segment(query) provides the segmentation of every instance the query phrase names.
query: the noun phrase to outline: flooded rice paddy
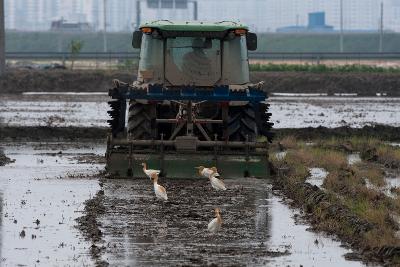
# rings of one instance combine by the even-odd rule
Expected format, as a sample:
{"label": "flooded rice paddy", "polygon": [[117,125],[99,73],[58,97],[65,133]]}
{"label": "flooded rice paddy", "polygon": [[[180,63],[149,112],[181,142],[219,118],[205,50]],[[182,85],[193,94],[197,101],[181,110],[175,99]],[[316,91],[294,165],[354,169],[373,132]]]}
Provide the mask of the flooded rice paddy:
{"label": "flooded rice paddy", "polygon": [[[161,203],[155,199],[149,179],[131,180],[99,180],[97,175],[105,166],[101,163],[85,163],[84,159],[104,154],[103,144],[58,143],[12,143],[2,145],[8,156],[17,161],[0,169],[0,201],[2,205],[0,224],[0,253],[2,266],[90,266],[95,264],[90,249],[92,244],[85,234],[76,229],[76,218],[82,216],[85,200],[93,198],[100,189],[104,190],[103,204],[106,212],[97,218],[101,225],[102,239],[99,245],[105,248],[100,258],[114,266],[160,266],[201,265],[297,266],[364,266],[361,262],[347,261],[343,256],[351,251],[329,237],[309,231],[309,227],[300,220],[299,212],[288,207],[287,203],[271,189],[270,181],[254,179],[225,180],[228,190],[222,193],[212,190],[207,180],[160,180],[169,193],[169,202]],[[222,209],[223,230],[216,235],[208,234],[207,224],[214,217],[213,210],[216,206]]]}
{"label": "flooded rice paddy", "polygon": [[[0,168],[0,201],[2,205],[0,223],[0,254],[2,266],[47,266],[86,265],[91,263],[91,258],[87,250],[90,245],[81,238],[81,234],[74,227],[75,219],[83,209],[83,202],[95,194],[99,187],[96,179],[84,178],[96,173],[104,167],[97,164],[78,164],[77,157],[90,153],[94,153],[91,147],[75,149],[74,145],[62,144],[54,144],[47,146],[37,143],[30,144],[3,144],[4,151],[10,158],[15,159],[14,163]],[[68,177],[81,175],[83,177],[78,179]],[[59,153],[64,146],[63,152]]]}
{"label": "flooded rice paddy", "polygon": [[[271,105],[270,111],[273,115],[271,119],[275,124],[274,128],[297,128],[322,126],[331,128],[345,126],[360,128],[367,125],[384,124],[394,126],[400,126],[400,121],[398,117],[400,113],[400,98],[376,97],[330,97],[292,96],[288,97],[276,96],[268,100]],[[9,126],[66,126],[89,127],[107,127],[108,96],[101,95],[105,93],[89,94],[57,94],[52,94],[29,94],[5,97],[0,102],[0,121]]]}

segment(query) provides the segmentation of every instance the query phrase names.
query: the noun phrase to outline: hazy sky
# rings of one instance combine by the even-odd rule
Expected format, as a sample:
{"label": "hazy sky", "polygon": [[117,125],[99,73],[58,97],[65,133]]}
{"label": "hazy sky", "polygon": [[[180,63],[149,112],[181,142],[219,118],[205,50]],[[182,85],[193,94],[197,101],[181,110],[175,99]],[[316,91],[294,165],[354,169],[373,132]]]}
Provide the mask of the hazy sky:
{"label": "hazy sky", "polygon": [[[308,12],[322,11],[326,12],[326,23],[338,29],[340,24],[340,0],[212,0],[198,0],[198,16],[200,20],[214,21],[227,20],[241,21],[249,25],[257,31],[261,32],[268,31],[274,31],[280,27],[294,25],[307,25]],[[7,29],[28,30],[49,30],[52,20],[62,17],[70,21],[90,22],[96,29],[102,29],[104,23],[103,16],[103,0],[5,0],[6,24]],[[344,6],[344,20],[345,28],[351,30],[375,30],[379,28],[380,2],[384,2],[384,24],[386,30],[400,31],[400,0],[343,0]],[[107,0],[107,24],[110,31],[132,30],[136,21],[136,0]],[[182,20],[193,20],[193,4],[188,4],[188,9],[149,9],[146,1],[142,0],[141,11],[142,21],[159,19]]]}

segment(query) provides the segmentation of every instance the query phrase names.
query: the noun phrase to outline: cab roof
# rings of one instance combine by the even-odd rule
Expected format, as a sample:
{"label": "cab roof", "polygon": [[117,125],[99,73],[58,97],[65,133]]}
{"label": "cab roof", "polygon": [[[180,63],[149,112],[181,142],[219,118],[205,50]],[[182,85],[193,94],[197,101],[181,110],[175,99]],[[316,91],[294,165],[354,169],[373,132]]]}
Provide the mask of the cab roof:
{"label": "cab roof", "polygon": [[236,22],[229,21],[213,22],[190,21],[178,22],[167,20],[159,20],[141,24],[140,29],[147,27],[156,28],[162,31],[177,31],[194,32],[198,31],[205,32],[223,32],[228,30],[243,29],[248,30],[248,27],[243,24]]}

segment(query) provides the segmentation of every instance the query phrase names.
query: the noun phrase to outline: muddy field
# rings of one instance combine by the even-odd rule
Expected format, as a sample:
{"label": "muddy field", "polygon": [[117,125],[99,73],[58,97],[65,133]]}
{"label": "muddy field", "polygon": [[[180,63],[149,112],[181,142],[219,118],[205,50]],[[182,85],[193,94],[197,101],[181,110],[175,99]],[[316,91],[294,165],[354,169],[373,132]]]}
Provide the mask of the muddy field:
{"label": "muddy field", "polygon": [[[319,231],[313,232],[313,224],[306,220],[301,206],[286,198],[283,190],[273,186],[274,180],[245,179],[225,180],[228,190],[222,193],[213,191],[207,180],[179,180],[161,179],[159,183],[166,187],[170,201],[162,203],[155,199],[151,182],[147,179],[133,180],[118,180],[106,178],[104,171],[105,135],[107,131],[107,97],[103,92],[50,94],[26,93],[2,95],[0,102],[0,160],[5,166],[0,167],[0,266],[106,266],[247,266],[365,266],[366,262],[354,261],[360,251],[350,249],[349,244],[338,241],[334,235],[328,236]],[[270,99],[272,119],[280,136],[293,135],[307,139],[324,136],[379,135],[396,145],[400,138],[398,131],[400,124],[400,98],[378,97],[345,97],[275,96]],[[207,223],[214,218],[213,210],[216,206],[222,210],[223,230],[214,236],[207,232]],[[310,176],[308,181],[320,187],[327,174],[318,166],[310,170]],[[285,150],[276,156],[284,157]],[[357,161],[357,154],[351,160]]]}
{"label": "muddy field", "polygon": [[[326,93],[332,95],[336,93],[355,93],[366,96],[374,96],[378,93],[386,93],[392,96],[400,96],[400,74],[364,73],[312,73],[290,72],[251,72],[251,81],[256,82],[265,81],[265,89],[269,92],[273,93],[277,92],[282,93]],[[3,93],[19,93],[27,91],[76,92],[96,92],[101,91],[105,92],[111,87],[113,79],[117,79],[127,82],[132,82],[136,78],[136,73],[121,71],[84,70],[74,71],[65,70],[59,71],[54,70],[50,71],[35,71],[29,70],[23,71],[19,70],[10,72],[0,80],[0,87]]]}
{"label": "muddy field", "polygon": [[[228,191],[219,194],[211,188],[207,180],[163,180],[159,181],[168,189],[169,201],[163,204],[156,200],[149,180],[119,180],[105,179],[101,172],[104,166],[99,156],[104,152],[104,146],[97,143],[34,143],[3,143],[6,155],[17,161],[2,168],[0,173],[1,231],[0,237],[2,266],[47,266],[51,265],[76,266],[104,265],[108,263],[114,266],[181,266],[185,265],[244,266],[283,266],[312,266],[363,266],[361,262],[347,261],[343,255],[353,252],[327,236],[308,231],[309,226],[300,220],[301,213],[288,207],[285,199],[272,190],[270,181],[251,179],[226,180]],[[206,230],[208,222],[213,218],[213,210],[216,206],[221,208],[224,222],[222,230],[218,235],[210,235]],[[86,162],[88,158],[92,159],[90,164]]]}
{"label": "muddy field", "polygon": [[[272,114],[271,121],[275,123],[274,128],[278,129],[287,128],[326,127],[330,128],[343,127],[361,128],[365,126],[386,125],[400,127],[400,98],[378,97],[337,97],[291,96],[287,97],[275,96],[267,100],[271,105],[270,110]],[[5,126],[14,126],[77,127],[107,127],[108,112],[109,108],[107,104],[108,98],[105,94],[97,93],[92,94],[34,93],[26,93],[22,95],[4,95],[0,101],[0,121]]]}

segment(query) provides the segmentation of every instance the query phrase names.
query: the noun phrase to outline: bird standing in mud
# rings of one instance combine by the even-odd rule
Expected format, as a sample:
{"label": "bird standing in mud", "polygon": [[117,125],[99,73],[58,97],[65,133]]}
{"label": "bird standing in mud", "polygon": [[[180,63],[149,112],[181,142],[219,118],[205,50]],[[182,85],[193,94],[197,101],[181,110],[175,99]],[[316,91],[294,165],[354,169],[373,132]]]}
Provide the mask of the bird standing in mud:
{"label": "bird standing in mud", "polygon": [[221,190],[226,190],[225,184],[221,180],[216,177],[219,177],[220,176],[216,167],[206,168],[202,166],[198,166],[200,167],[195,167],[199,170],[199,174],[209,179],[212,187],[218,191]]}
{"label": "bird standing in mud", "polygon": [[151,179],[152,174],[155,173],[157,174],[157,177],[159,175],[161,171],[160,170],[148,169],[147,168],[147,164],[145,163],[141,163],[141,164],[143,167],[143,171],[146,175],[147,176]]}
{"label": "bird standing in mud", "polygon": [[226,189],[225,185],[223,181],[219,179],[214,176],[213,176],[209,178],[211,185],[214,189],[218,191],[221,190],[225,191]]}
{"label": "bird standing in mud", "polygon": [[222,225],[222,219],[220,214],[220,210],[219,208],[215,208],[215,214],[216,218],[213,219],[208,225],[208,231],[209,231],[214,234],[217,233],[220,229]]}
{"label": "bird standing in mud", "polygon": [[151,180],[153,181],[154,187],[154,191],[157,198],[162,200],[167,201],[168,199],[166,189],[162,186],[158,184],[158,174],[156,173],[152,173],[151,176]]}

